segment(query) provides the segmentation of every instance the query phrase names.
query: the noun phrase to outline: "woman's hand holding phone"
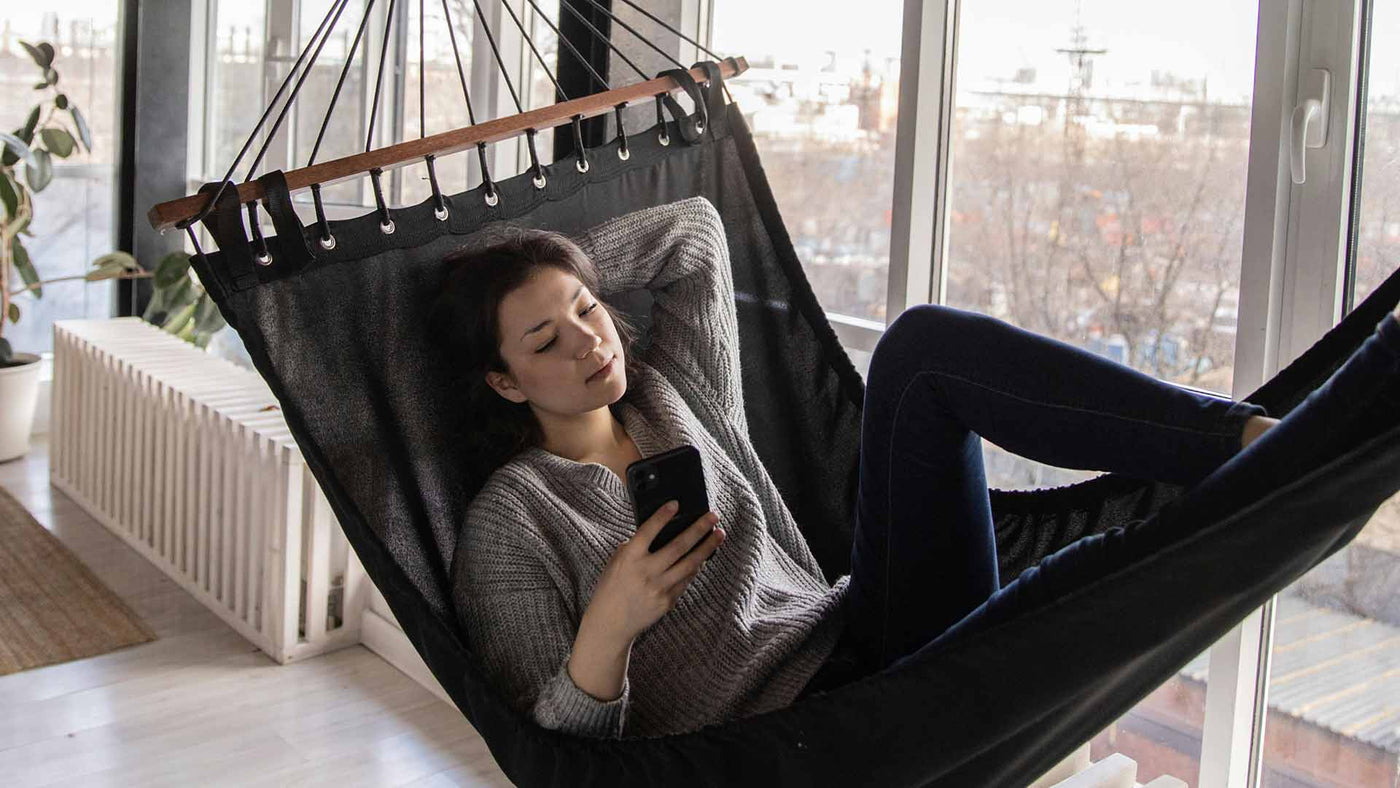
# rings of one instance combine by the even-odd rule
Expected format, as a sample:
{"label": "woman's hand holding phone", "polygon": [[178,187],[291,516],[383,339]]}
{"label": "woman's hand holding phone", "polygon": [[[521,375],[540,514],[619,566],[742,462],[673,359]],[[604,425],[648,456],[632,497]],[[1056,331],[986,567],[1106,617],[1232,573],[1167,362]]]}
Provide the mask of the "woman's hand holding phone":
{"label": "woman's hand holding phone", "polygon": [[631,537],[616,550],[601,574],[580,626],[616,639],[618,643],[627,644],[672,609],[691,581],[725,538],[724,530],[715,527],[719,517],[709,510],[663,547],[650,553],[649,546],[663,527],[677,512],[676,502],[672,501],[652,514]]}

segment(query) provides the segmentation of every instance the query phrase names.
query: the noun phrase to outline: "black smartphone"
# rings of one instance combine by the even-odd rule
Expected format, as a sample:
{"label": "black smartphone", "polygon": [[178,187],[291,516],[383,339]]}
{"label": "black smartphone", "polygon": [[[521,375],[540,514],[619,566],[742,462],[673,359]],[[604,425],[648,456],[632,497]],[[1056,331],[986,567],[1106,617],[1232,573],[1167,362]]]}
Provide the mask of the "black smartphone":
{"label": "black smartphone", "polygon": [[656,552],[710,510],[700,454],[693,445],[685,444],[670,450],[632,463],[626,468],[627,486],[634,503],[636,522],[638,528],[668,501],[675,500],[680,504],[676,514],[665,524],[649,546],[649,552]]}

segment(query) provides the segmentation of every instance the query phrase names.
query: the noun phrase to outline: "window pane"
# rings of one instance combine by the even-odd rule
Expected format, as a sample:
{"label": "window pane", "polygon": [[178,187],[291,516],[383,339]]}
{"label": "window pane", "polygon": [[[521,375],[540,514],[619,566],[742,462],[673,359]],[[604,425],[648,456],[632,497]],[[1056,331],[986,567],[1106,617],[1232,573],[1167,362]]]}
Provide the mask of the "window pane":
{"label": "window pane", "polygon": [[726,83],[748,122],[798,256],[822,306],[830,312],[884,321],[888,272],[901,28],[903,3],[898,0],[869,0],[854,14],[846,3],[785,1],[756,4],[730,0],[716,0],[713,13],[713,48],[717,54],[746,56],[751,70]]}
{"label": "window pane", "polygon": [[[217,181],[232,163],[267,104],[271,94],[263,95],[263,45],[265,28],[263,3],[218,3],[215,24],[215,42],[209,70],[211,81],[208,135],[210,140],[205,168],[206,180]],[[234,181],[242,181],[251,158],[247,158],[243,168],[233,174]],[[255,156],[257,148],[253,148],[247,156]]]}
{"label": "window pane", "polygon": [[[39,5],[7,4],[0,13],[0,24],[7,32],[0,44],[0,77],[9,88],[0,94],[0,114],[6,131],[22,125],[36,101],[53,99],[55,90],[32,90],[41,77],[40,70],[18,42],[48,42],[55,47],[54,69],[59,72],[62,91],[80,109],[92,134],[92,153],[76,151],[65,159],[54,159],[52,181],[34,198],[34,216],[28,228],[33,234],[19,237],[41,279],[84,275],[93,259],[114,249],[113,198],[115,188],[117,85],[118,67],[115,58],[117,2],[72,4],[55,12]],[[110,317],[113,310],[113,282],[89,283],[79,280],[46,285],[39,300],[27,293],[14,298],[22,321],[5,325],[5,335],[17,351],[40,353],[52,350],[52,322],[57,319]],[[71,114],[58,111],[52,120],[77,135]]]}
{"label": "window pane", "polygon": [[[1185,5],[1017,0],[985,0],[960,6],[947,228],[947,304],[991,315],[1106,356],[1163,379],[1219,392],[1231,391],[1238,298],[1257,4],[1193,0]],[[1198,772],[1206,676],[1203,656],[1092,741],[1093,760],[1120,751],[1138,762],[1137,780],[1145,783],[1165,773],[1194,783]],[[986,444],[988,478],[993,487],[1020,488],[1063,485],[1094,475],[1035,464]]]}
{"label": "window pane", "polygon": [[[1279,596],[1268,693],[1268,715],[1265,729],[1263,786],[1393,786],[1400,769],[1400,583],[1400,497],[1386,502],[1350,545],[1327,559]],[[1361,191],[1357,198],[1353,260],[1355,301],[1360,301],[1400,264],[1400,52],[1388,46],[1400,33],[1400,6],[1393,0],[1374,3],[1365,109]]]}

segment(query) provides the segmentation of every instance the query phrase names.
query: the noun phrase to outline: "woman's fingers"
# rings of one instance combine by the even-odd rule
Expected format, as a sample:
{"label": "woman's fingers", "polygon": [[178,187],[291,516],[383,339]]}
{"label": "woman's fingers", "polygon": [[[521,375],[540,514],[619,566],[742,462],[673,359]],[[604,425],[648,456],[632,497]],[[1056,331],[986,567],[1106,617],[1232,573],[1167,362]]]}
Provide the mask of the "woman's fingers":
{"label": "woman's fingers", "polygon": [[701,544],[691,553],[675,563],[660,577],[660,585],[671,590],[673,597],[679,597],[685,587],[701,569],[705,561],[717,550],[724,540],[725,536],[723,529],[716,528],[708,534]]}
{"label": "woman's fingers", "polygon": [[695,520],[691,525],[677,535],[664,547],[655,554],[658,566],[663,570],[673,565],[695,545],[711,533],[719,518],[713,511],[708,511]]}

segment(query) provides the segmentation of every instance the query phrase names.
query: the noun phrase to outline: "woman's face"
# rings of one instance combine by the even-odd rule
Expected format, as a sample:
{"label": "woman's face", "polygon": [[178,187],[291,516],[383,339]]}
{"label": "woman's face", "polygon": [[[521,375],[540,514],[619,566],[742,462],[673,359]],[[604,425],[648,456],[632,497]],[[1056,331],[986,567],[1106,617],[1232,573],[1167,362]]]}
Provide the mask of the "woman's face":
{"label": "woman's face", "polygon": [[[618,400],[626,390],[625,359],[615,325],[608,311],[575,276],[552,266],[544,266],[527,282],[506,296],[499,306],[500,351],[511,373],[487,372],[487,382],[504,397],[516,403],[528,401],[537,408],[560,414],[577,414],[604,407]],[[610,360],[608,368],[594,376]]]}

